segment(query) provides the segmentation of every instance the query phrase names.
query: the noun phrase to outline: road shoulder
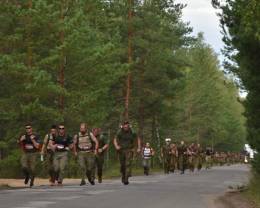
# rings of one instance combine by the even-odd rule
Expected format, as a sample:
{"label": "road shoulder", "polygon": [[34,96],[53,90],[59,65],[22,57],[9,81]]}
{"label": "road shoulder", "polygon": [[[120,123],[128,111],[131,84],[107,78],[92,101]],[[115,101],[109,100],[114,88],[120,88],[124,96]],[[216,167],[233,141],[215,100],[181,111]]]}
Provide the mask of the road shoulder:
{"label": "road shoulder", "polygon": [[242,192],[236,191],[232,192],[227,192],[225,195],[221,196],[218,197],[213,200],[212,199],[210,204],[209,202],[209,208],[258,208],[254,203],[250,201],[244,196]]}

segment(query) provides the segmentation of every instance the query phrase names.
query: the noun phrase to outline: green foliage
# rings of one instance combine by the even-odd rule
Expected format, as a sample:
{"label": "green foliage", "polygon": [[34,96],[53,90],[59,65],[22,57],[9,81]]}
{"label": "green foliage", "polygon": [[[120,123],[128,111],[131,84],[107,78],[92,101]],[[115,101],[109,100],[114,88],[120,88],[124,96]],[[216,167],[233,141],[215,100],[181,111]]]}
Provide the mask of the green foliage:
{"label": "green foliage", "polygon": [[[252,147],[256,149],[259,153],[260,149],[260,139],[259,141],[260,133],[260,113],[259,108],[260,102],[260,98],[259,94],[260,90],[260,73],[259,69],[260,63],[259,55],[260,49],[260,9],[260,2],[257,0],[241,1],[243,0],[226,0],[225,4],[220,4],[220,2],[214,0],[212,4],[221,9],[220,16],[224,34],[223,40],[225,41],[226,46],[224,51],[227,58],[226,67],[232,72],[238,75],[241,80],[243,85],[248,92],[247,98],[244,102],[246,111],[245,114],[247,118],[248,136],[247,138]],[[259,172],[258,166],[260,165],[259,161],[255,163],[255,167]]]}
{"label": "green foliage", "polygon": [[[244,119],[242,115],[243,109],[241,105],[237,100],[237,89],[231,81],[227,80],[219,69],[217,58],[212,49],[204,43],[202,35],[195,37],[190,36],[191,28],[181,20],[183,5],[167,0],[155,0],[133,1],[133,17],[130,22],[128,18],[129,5],[127,0],[113,0],[109,1],[99,0],[66,0],[62,1],[48,0],[32,0],[32,8],[28,8],[28,1],[24,0],[17,3],[13,1],[0,1],[0,83],[0,157],[5,159],[0,161],[1,171],[11,172],[19,169],[18,165],[20,155],[14,151],[17,147],[16,140],[23,131],[24,122],[33,122],[34,130],[41,136],[45,135],[52,123],[65,122],[70,134],[74,134],[78,129],[79,123],[83,121],[88,123],[92,127],[100,126],[109,132],[111,140],[123,118],[125,95],[125,85],[127,73],[131,72],[130,115],[131,122],[144,141],[149,141],[159,150],[163,137],[170,136],[177,140],[184,139],[191,141],[198,140],[207,145],[214,143],[215,147],[219,149],[240,150],[245,137]],[[66,174],[70,177],[79,175],[76,161],[72,157],[69,162],[70,168]],[[132,62],[128,63],[127,49],[129,37],[131,38],[133,56]],[[110,158],[112,168],[116,159],[116,152],[111,147]],[[63,65],[65,81],[62,87],[59,74]],[[64,97],[65,104],[63,111],[59,108],[59,97]],[[9,162],[14,165],[8,169],[3,169]],[[38,172],[43,176],[46,172]],[[43,168],[39,162],[39,169]]]}

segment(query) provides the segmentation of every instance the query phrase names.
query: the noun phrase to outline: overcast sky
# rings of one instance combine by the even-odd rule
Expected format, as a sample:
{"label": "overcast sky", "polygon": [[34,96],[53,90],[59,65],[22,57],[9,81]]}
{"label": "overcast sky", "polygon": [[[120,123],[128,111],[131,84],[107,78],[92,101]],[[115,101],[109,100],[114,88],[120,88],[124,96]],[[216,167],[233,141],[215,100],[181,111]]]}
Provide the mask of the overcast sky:
{"label": "overcast sky", "polygon": [[[217,53],[219,56],[219,60],[223,62],[223,56],[221,53],[221,49],[222,49],[224,45],[222,41],[221,29],[219,25],[219,20],[216,14],[216,10],[212,7],[211,2],[211,0],[175,0],[176,3],[182,3],[187,4],[187,6],[183,11],[183,20],[186,22],[190,22],[190,24],[193,28],[193,33],[195,36],[198,32],[202,32],[204,33],[204,37],[207,43],[210,44]],[[246,91],[240,91],[240,96],[242,97],[246,97],[247,93]]]}
{"label": "overcast sky", "polygon": [[193,32],[195,36],[198,32],[203,32],[206,42],[210,44],[219,55],[221,55],[220,49],[223,48],[222,36],[220,32],[219,22],[218,18],[216,14],[216,10],[212,7],[211,2],[211,0],[175,0],[176,3],[182,3],[187,4],[187,6],[183,11],[183,20],[186,22],[190,22],[190,24],[193,28]]}

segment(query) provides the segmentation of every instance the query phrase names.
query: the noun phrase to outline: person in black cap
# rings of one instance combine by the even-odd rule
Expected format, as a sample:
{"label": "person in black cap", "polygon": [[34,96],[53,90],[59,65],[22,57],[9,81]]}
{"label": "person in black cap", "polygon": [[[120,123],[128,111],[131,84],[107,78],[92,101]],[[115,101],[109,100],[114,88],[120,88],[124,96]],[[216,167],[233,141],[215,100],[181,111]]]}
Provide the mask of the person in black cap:
{"label": "person in black cap", "polygon": [[122,178],[122,183],[126,185],[130,184],[128,179],[130,175],[131,177],[131,169],[134,152],[136,142],[137,144],[137,152],[140,153],[141,149],[141,143],[139,138],[137,134],[133,132],[128,121],[125,121],[118,132],[113,141],[115,147],[118,152],[119,156],[120,166],[120,170]]}

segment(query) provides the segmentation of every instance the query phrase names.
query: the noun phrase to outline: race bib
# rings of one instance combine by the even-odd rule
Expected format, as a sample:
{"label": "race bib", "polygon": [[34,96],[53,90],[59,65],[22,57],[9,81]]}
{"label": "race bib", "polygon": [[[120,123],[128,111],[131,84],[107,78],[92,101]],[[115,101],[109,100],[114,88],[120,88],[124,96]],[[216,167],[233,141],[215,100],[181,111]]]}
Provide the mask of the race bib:
{"label": "race bib", "polygon": [[65,148],[64,145],[58,144],[57,147],[58,150],[61,150]]}
{"label": "race bib", "polygon": [[30,150],[34,149],[34,146],[30,144],[26,144],[25,147],[26,150]]}

